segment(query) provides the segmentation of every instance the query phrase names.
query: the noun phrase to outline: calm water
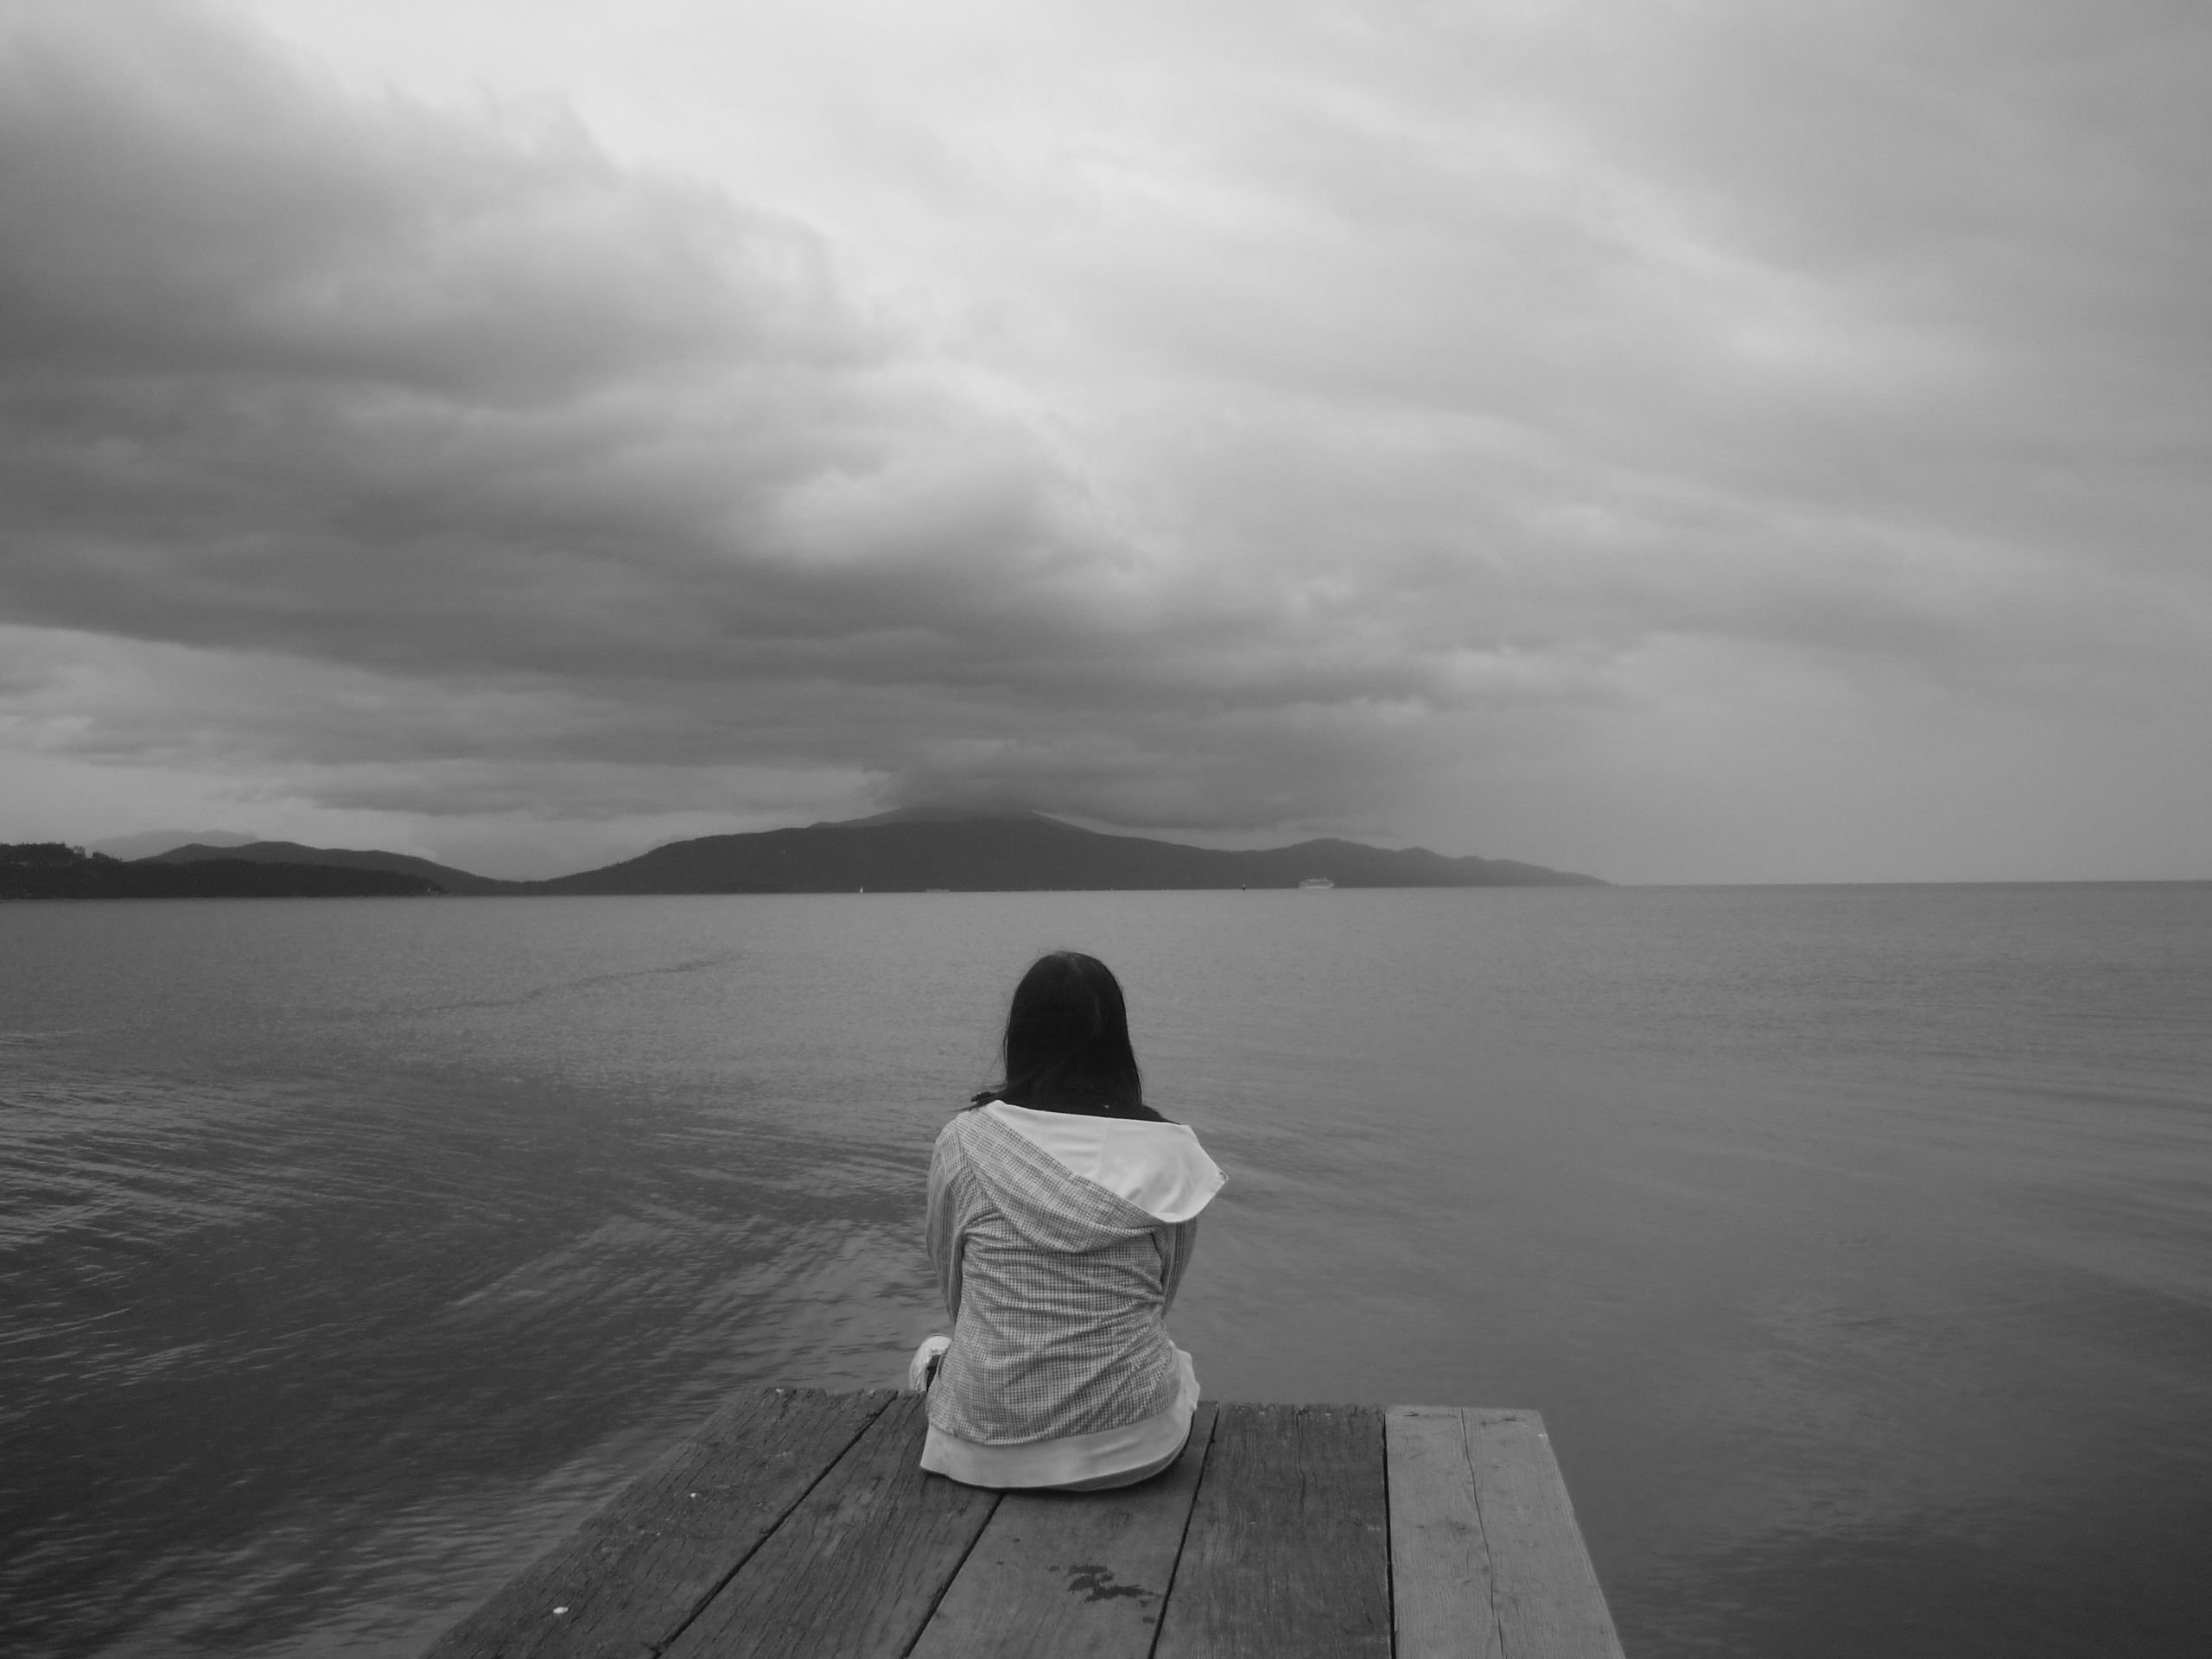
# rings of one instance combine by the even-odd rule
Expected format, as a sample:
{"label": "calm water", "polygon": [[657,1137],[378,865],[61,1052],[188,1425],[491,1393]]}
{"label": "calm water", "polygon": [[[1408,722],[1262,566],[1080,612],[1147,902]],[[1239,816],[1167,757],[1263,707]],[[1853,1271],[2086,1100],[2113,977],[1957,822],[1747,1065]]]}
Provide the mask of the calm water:
{"label": "calm water", "polygon": [[104,904],[0,906],[0,1649],[13,1654],[410,1654],[736,1389],[769,1382],[885,1386],[939,1314],[918,1236],[927,1146],[945,1114],[988,1077],[1003,995],[1032,954],[1063,944],[1094,950],[1122,970],[1154,1100],[1198,1127],[1228,1174],[1173,1324],[1216,1396],[1532,1405],[1544,1411],[1631,1659],[1676,1655],[2197,1655],[2212,1628],[2212,887],[2201,886]]}

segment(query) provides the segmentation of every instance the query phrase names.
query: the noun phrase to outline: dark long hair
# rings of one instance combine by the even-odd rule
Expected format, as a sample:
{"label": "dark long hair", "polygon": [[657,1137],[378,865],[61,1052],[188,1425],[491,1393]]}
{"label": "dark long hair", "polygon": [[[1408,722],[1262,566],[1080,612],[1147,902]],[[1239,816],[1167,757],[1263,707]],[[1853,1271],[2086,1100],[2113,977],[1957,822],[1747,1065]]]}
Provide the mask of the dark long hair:
{"label": "dark long hair", "polygon": [[1141,1076],[1129,1037],[1125,999],[1115,976],[1098,958],[1074,951],[1056,951],[1042,957],[1031,966],[1014,992],[1002,1045],[1004,1084],[974,1096],[975,1106],[996,1099],[1037,1109],[1164,1122],[1142,1099]]}

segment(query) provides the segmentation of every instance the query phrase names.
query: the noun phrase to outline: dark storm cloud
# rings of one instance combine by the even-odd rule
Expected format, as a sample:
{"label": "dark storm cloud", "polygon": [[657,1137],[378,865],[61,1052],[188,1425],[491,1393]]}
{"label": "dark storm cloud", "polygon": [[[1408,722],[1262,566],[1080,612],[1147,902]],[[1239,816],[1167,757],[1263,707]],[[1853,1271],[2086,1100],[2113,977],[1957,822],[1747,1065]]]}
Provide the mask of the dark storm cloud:
{"label": "dark storm cloud", "polygon": [[219,662],[162,661],[192,683],[91,699],[58,746],[109,759],[182,755],[207,744],[334,771],[318,798],[436,811],[438,762],[529,767],[531,790],[560,791],[560,760],[654,775],[738,764],[861,768],[915,796],[1004,798],[1139,821],[1255,823],[1328,810],[1371,777],[1395,708],[1456,696],[1450,676],[1389,639],[1350,648],[1321,616],[1301,628],[1268,593],[1167,577],[1100,522],[1081,480],[1014,415],[994,413],[844,298],[821,241],[803,226],[611,161],[557,108],[461,116],[346,93],[188,9],[34,9],[9,32],[0,69],[0,486],[7,550],[0,599],[16,623],[197,648]]}
{"label": "dark storm cloud", "polygon": [[[16,3],[0,25],[0,772],[116,801],[142,773],[152,822],[210,822],[223,793],[430,818],[468,836],[589,823],[591,846],[913,800],[1008,800],[1151,827],[1331,827],[1648,874],[2197,869],[2212,767],[2197,710],[2212,694],[2212,215],[2197,173],[2212,144],[2212,13],[2148,0],[1722,0],[1285,8],[1243,0],[675,9],[664,31],[624,31],[588,0],[226,0],[226,5]],[[461,96],[486,79],[572,92],[567,105]],[[302,56],[232,26],[255,12]]]}

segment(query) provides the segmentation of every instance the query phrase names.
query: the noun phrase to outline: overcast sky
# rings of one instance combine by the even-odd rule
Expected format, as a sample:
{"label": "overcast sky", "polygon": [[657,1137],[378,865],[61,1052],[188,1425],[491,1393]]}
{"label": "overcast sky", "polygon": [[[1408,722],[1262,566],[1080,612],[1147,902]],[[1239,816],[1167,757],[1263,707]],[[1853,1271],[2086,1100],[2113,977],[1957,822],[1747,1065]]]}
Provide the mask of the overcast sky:
{"label": "overcast sky", "polygon": [[2197,0],[1536,0],[1306,4],[1292,0],[0,0],[0,840],[200,827],[424,853],[491,874],[557,874],[679,837],[941,802],[1018,803],[1106,827],[1248,845],[1322,832],[1533,861],[1636,881],[2212,877],[2212,10]]}

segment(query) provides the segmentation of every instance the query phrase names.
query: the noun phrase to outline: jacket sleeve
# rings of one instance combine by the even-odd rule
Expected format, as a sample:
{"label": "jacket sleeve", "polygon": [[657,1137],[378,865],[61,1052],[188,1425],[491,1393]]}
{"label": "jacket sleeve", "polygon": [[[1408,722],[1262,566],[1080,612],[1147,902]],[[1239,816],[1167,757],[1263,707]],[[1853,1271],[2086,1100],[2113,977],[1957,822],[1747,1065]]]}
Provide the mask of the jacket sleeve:
{"label": "jacket sleeve", "polygon": [[929,1173],[925,1246],[936,1272],[948,1314],[957,1322],[962,1293],[962,1245],[967,1205],[964,1201],[970,1179],[964,1160],[948,1127],[935,1144]]}
{"label": "jacket sleeve", "polygon": [[1172,1310],[1185,1269],[1195,1249],[1199,1219],[1194,1217],[1160,1229],[1153,1235],[1158,1242],[1163,1262],[1163,1313]]}

